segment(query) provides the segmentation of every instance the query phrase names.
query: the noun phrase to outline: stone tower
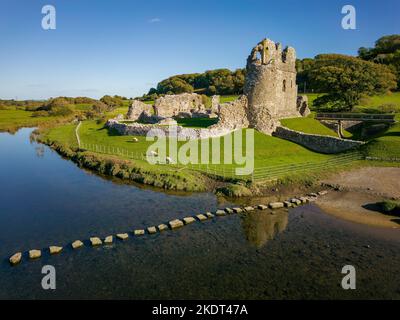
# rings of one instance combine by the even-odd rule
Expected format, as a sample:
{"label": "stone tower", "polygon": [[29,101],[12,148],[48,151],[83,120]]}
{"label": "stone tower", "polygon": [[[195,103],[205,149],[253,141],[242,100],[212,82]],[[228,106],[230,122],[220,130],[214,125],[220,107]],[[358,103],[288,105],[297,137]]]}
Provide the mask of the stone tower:
{"label": "stone tower", "polygon": [[283,50],[279,43],[275,44],[272,40],[265,39],[253,48],[247,60],[246,72],[247,70],[244,92],[248,100],[248,106],[247,115],[250,126],[262,132],[269,134],[274,131],[280,118],[296,117],[300,116],[297,107],[296,66],[295,68],[296,54],[294,48],[288,47]]}

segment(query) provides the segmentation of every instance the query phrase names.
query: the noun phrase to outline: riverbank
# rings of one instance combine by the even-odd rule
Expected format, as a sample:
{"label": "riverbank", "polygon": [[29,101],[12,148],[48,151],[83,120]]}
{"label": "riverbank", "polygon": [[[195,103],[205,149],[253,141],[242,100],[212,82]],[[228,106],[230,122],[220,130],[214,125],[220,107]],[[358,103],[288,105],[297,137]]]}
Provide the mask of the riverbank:
{"label": "riverbank", "polygon": [[394,228],[400,228],[400,217],[390,215],[382,213],[376,203],[383,200],[400,199],[400,191],[399,187],[400,175],[400,168],[396,167],[365,167],[339,173],[321,181],[323,185],[329,186],[336,191],[317,201],[318,206],[326,212],[339,218],[358,223],[381,227]]}

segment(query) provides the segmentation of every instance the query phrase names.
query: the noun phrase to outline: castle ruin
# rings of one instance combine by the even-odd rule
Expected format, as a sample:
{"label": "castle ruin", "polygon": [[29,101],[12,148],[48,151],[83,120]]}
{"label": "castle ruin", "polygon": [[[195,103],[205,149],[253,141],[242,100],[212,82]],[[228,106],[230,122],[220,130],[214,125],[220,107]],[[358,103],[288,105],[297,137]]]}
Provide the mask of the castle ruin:
{"label": "castle ruin", "polygon": [[283,50],[281,44],[276,44],[272,41],[268,39],[264,39],[253,48],[247,60],[246,71],[246,79],[244,89],[244,93],[247,97],[248,101],[248,118],[250,126],[264,133],[270,133],[276,129],[279,119],[285,118],[298,117],[302,115],[297,107],[297,96],[296,73],[296,55],[295,51],[292,47],[288,47]]}
{"label": "castle ruin", "polygon": [[[230,131],[249,127],[269,135],[273,133],[280,124],[279,119],[307,116],[309,112],[307,104],[307,97],[303,96],[297,97],[296,72],[296,54],[294,48],[288,47],[282,50],[281,45],[265,38],[253,48],[247,60],[246,71],[246,78],[244,88],[244,95],[232,102],[220,104],[217,96],[212,97],[212,107],[208,109],[204,104],[201,96],[195,93],[175,95],[167,95],[156,100],[153,106],[149,106],[137,100],[133,102],[128,112],[128,120],[146,122],[147,125],[135,122],[131,124],[122,124],[116,119],[110,119],[107,126],[116,128],[123,134],[144,134],[162,120],[175,117],[209,117],[218,116],[218,123],[206,129],[202,129],[205,136],[223,135]],[[180,132],[188,132],[181,128]],[[210,130],[205,134],[203,130]],[[200,137],[197,133],[194,137]]]}

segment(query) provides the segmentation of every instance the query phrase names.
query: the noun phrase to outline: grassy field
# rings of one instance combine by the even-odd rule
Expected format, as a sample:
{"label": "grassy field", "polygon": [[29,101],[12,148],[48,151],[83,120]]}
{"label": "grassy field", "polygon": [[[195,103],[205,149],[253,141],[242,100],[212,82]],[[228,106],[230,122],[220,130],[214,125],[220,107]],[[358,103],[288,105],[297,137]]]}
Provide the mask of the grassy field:
{"label": "grassy field", "polygon": [[[255,158],[255,165],[259,167],[263,166],[283,164],[298,163],[312,161],[326,160],[332,156],[315,153],[301,146],[294,143],[254,131]],[[147,149],[154,142],[148,141],[142,136],[137,136],[138,142],[133,142],[133,136],[121,136],[116,134],[104,127],[104,123],[98,124],[94,121],[84,121],[79,130],[80,139],[83,143],[90,144],[94,144],[124,149],[137,154],[145,154]],[[50,141],[56,141],[77,147],[74,131],[75,125],[65,125],[53,129],[48,132],[46,136]],[[246,139],[245,130],[242,130],[243,144],[242,148],[245,153],[245,143]],[[224,151],[224,139],[220,139],[220,150]],[[232,167],[229,164],[220,166]],[[186,142],[178,142],[180,146]],[[209,145],[211,149],[212,142]],[[223,159],[223,154],[220,158]]]}
{"label": "grassy field", "polygon": [[306,118],[297,118],[283,119],[280,121],[282,125],[290,129],[302,132],[313,134],[317,134],[324,135],[333,136],[337,137],[337,133],[323,125],[317,120],[316,120],[312,117],[308,117]]}
{"label": "grassy field", "polygon": [[0,131],[17,132],[18,128],[25,127],[35,127],[46,122],[54,120],[54,117],[32,117],[33,112],[26,111],[22,110],[18,110],[15,108],[10,108],[6,110],[0,110]]}
{"label": "grassy field", "polygon": [[368,144],[365,148],[369,156],[373,157],[384,158],[395,158],[400,159],[400,114],[397,114],[396,117],[397,123],[393,125],[386,131],[375,136],[370,138]]}

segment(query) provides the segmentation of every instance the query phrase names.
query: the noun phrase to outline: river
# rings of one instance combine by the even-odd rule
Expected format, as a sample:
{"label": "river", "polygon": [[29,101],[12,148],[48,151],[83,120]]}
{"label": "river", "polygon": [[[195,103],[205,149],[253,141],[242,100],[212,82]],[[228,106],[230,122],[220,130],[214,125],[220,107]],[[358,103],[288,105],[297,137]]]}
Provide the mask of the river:
{"label": "river", "polygon": [[[0,299],[229,299],[317,299],[400,298],[400,234],[398,230],[372,227],[345,221],[326,214],[313,203],[287,211],[256,211],[246,216],[230,215],[213,219],[202,223],[198,222],[177,230],[134,238],[131,233],[127,241],[115,241],[113,245],[93,248],[86,242],[92,235],[101,237],[167,222],[172,219],[209,211],[231,204],[210,193],[175,194],[104,178],[79,168],[46,146],[29,140],[32,129],[25,128],[12,135],[0,132]],[[344,265],[353,265],[356,269],[357,290],[344,290],[341,286],[343,275],[341,271]],[[43,265],[53,265],[56,271],[56,290],[43,290],[41,285]],[[23,261],[15,267],[9,266],[8,257],[18,251],[24,251]],[[28,262],[26,250],[43,249],[42,259]],[[61,254],[51,257],[46,249],[50,245],[60,245],[65,247]],[[68,244],[77,239],[84,240],[85,247],[73,251]]]}

